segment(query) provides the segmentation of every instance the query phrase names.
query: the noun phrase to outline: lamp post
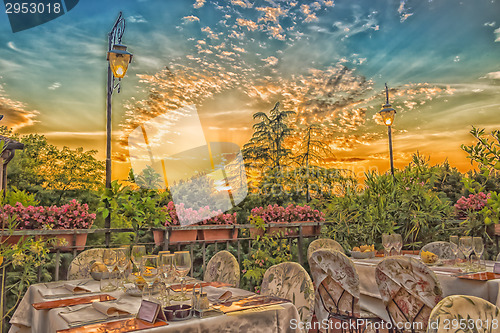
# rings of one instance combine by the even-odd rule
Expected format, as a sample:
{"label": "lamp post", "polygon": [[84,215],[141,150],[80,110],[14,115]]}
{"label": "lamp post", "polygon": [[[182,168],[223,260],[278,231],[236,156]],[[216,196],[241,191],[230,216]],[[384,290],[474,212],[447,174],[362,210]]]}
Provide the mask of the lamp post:
{"label": "lamp post", "polygon": [[[106,123],[106,180],[105,185],[107,190],[111,188],[111,150],[112,126],[111,122],[112,110],[112,95],[115,89],[118,89],[118,94],[120,91],[121,78],[125,76],[128,66],[132,59],[132,54],[126,51],[127,47],[121,44],[121,40],[125,29],[125,20],[121,11],[112,29],[108,35],[108,49],[107,56],[108,64],[107,87],[107,100]],[[109,204],[107,200],[106,206],[109,212],[105,220],[105,228],[109,229],[111,225],[111,214]],[[109,247],[110,235],[108,231],[106,234],[106,247]]]}
{"label": "lamp post", "polygon": [[389,97],[387,83],[385,84],[386,96],[386,104],[382,106],[384,107],[379,113],[381,116],[385,125],[387,125],[388,129],[389,149],[390,155],[390,159],[391,173],[394,178],[393,152],[392,149],[392,135],[391,126],[393,123],[396,112],[391,106],[391,104],[389,104]]}

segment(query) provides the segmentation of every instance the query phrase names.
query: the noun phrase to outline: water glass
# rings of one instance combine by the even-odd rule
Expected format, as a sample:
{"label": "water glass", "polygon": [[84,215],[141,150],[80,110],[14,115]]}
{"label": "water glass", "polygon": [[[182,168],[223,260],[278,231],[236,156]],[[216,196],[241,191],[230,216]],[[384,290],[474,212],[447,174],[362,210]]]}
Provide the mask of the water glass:
{"label": "water glass", "polygon": [[[153,286],[155,281],[159,274],[158,259],[158,255],[144,255],[141,260],[140,271],[142,277],[146,282],[148,291],[148,295],[147,299],[153,300],[152,293]],[[143,293],[143,299],[144,297],[144,291]]]}
{"label": "water glass", "polygon": [[162,282],[162,301],[163,299],[162,305],[166,306],[170,305],[170,297],[169,293],[170,289],[170,284],[174,281],[173,279],[175,270],[174,267],[174,254],[172,254],[168,251],[160,251],[159,256],[160,278]]}
{"label": "water glass", "polygon": [[131,259],[135,267],[139,270],[141,264],[142,258],[142,257],[146,255],[146,250],[145,246],[139,245],[137,246],[133,246],[131,252]]}
{"label": "water glass", "polygon": [[185,277],[189,272],[191,268],[191,257],[189,251],[180,251],[174,253],[174,263],[175,271],[180,278],[181,282],[181,294],[178,300],[183,301],[190,300],[186,296],[185,283]]}
{"label": "water glass", "polygon": [[127,268],[129,261],[127,257],[127,249],[125,248],[117,248],[113,250],[115,250],[117,258],[117,262],[116,267],[118,268],[119,272],[119,279],[120,281],[118,285],[119,285],[120,289],[125,290],[124,282],[125,278],[125,277],[124,273]]}
{"label": "water glass", "polygon": [[397,255],[401,255],[401,250],[403,245],[402,236],[399,234],[393,234],[392,237],[392,243]]}
{"label": "water glass", "polygon": [[457,236],[450,236],[449,240],[451,249],[455,257],[455,259],[454,263],[456,266],[458,261],[459,247],[459,237]]}
{"label": "water glass", "polygon": [[478,260],[478,268],[481,272],[482,268],[481,261],[481,257],[484,251],[484,245],[482,237],[473,237],[473,249],[476,256]]}
{"label": "water glass", "polygon": [[470,256],[473,250],[473,238],[469,236],[464,236],[466,237],[460,237],[459,242],[459,248],[466,257],[467,261],[467,265],[470,270]]}
{"label": "water glass", "polygon": [[102,260],[108,271],[108,279],[106,279],[104,273],[101,279],[101,285],[100,287],[101,291],[107,292],[116,290],[117,288],[113,280],[113,272],[116,267],[117,263],[117,255],[115,249],[106,248],[103,252],[103,256]]}
{"label": "water glass", "polygon": [[391,235],[387,234],[383,234],[382,237],[382,244],[384,248],[384,256],[390,256],[391,251],[392,247],[392,239]]}

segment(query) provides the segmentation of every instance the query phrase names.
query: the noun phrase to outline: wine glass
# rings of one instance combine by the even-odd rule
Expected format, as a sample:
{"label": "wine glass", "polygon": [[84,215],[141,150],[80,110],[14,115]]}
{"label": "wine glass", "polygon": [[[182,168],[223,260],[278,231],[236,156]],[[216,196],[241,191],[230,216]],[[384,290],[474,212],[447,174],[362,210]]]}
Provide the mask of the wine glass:
{"label": "wine glass", "polygon": [[115,249],[117,260],[116,268],[117,267],[119,271],[119,277],[120,281],[119,286],[120,284],[120,289],[125,289],[124,282],[124,277],[125,279],[124,273],[128,265],[129,261],[127,257],[127,249],[122,247]]}
{"label": "wine glass", "polygon": [[481,257],[484,251],[484,245],[482,237],[473,237],[473,244],[474,252],[478,259],[479,263],[479,270],[481,270]]}
{"label": "wine glass", "polygon": [[393,246],[396,252],[396,255],[400,255],[403,244],[402,237],[400,234],[393,234],[392,236]]}
{"label": "wine glass", "polygon": [[141,264],[142,257],[146,255],[146,250],[145,246],[139,245],[132,247],[131,255],[131,259],[136,268],[139,269],[139,268]]}
{"label": "wine glass", "polygon": [[468,236],[464,236],[466,237],[460,237],[459,242],[459,247],[462,252],[466,257],[469,266],[470,262],[470,256],[472,252],[473,248],[473,241],[472,237]]}
{"label": "wine glass", "polygon": [[141,275],[147,283],[148,291],[148,299],[152,301],[152,291],[153,285],[156,279],[159,274],[158,263],[158,255],[143,255],[142,258],[140,268]]}
{"label": "wine glass", "polygon": [[392,247],[392,242],[391,235],[387,234],[383,234],[382,237],[382,244],[384,248],[385,252],[384,255],[386,256],[390,256],[390,252]]}
{"label": "wine glass", "polygon": [[191,268],[191,257],[189,251],[180,251],[174,253],[174,262],[175,272],[180,276],[181,284],[181,294],[179,300],[184,301],[190,299],[186,297],[185,284],[185,277],[189,272]]}
{"label": "wine glass", "polygon": [[103,252],[103,263],[106,267],[108,271],[109,276],[108,279],[108,285],[104,286],[103,291],[111,291],[116,289],[113,285],[111,281],[113,272],[117,264],[117,255],[115,249],[106,248]]}
{"label": "wine glass", "polygon": [[133,269],[130,254],[131,256],[131,246],[129,245],[122,245],[119,247],[125,249],[126,259],[127,257],[127,263],[124,274],[125,282],[126,283],[130,282],[129,277],[130,279],[130,274],[132,273]]}
{"label": "wine glass", "polygon": [[160,277],[162,281],[162,293],[163,293],[162,297],[164,301],[164,306],[170,305],[170,297],[169,293],[170,289],[170,283],[173,282],[174,268],[174,254],[172,254],[168,251],[159,251],[159,257]]}
{"label": "wine glass", "polygon": [[458,261],[459,245],[459,237],[457,236],[450,236],[449,240],[451,249],[454,255],[455,255],[455,259],[454,264],[456,265]]}

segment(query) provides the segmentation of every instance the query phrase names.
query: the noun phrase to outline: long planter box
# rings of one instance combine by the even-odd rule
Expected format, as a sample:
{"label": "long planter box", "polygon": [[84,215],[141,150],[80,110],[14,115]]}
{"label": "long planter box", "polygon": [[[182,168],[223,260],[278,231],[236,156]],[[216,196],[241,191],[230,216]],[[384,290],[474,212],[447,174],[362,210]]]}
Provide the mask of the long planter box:
{"label": "long planter box", "polygon": [[[172,229],[170,235],[169,244],[173,244],[181,242],[185,242],[194,241],[197,239],[198,231],[196,230],[178,230]],[[161,230],[153,230],[153,234],[154,240],[156,245],[159,246],[163,244],[164,236],[165,231]]]}
{"label": "long planter box", "polygon": [[[198,230],[198,240],[210,241],[214,242],[215,241],[221,240],[236,239],[238,235],[238,229],[234,230],[234,234],[232,229],[201,229],[203,230]],[[232,233],[233,235],[231,236]]]}
{"label": "long planter box", "polygon": [[[41,238],[47,239],[52,238],[56,238],[64,240],[66,245],[57,245],[54,247],[62,252],[69,252],[73,250],[72,246],[73,244],[73,234],[53,234],[55,235],[33,236],[14,235],[2,236],[0,238],[0,242],[3,244],[15,245],[23,238],[37,237],[35,239],[37,240]],[[76,245],[76,250],[80,251],[84,249],[86,244],[88,234],[76,234],[76,240],[75,247]]]}
{"label": "long planter box", "polygon": [[[283,226],[275,226],[266,228],[266,231],[255,227],[250,229],[250,237],[255,239],[257,235],[261,236],[265,233],[269,235],[273,235],[281,232],[289,236],[297,236],[299,233],[299,227],[291,227],[287,226],[287,223],[283,223]],[[313,225],[303,225],[302,228],[302,236],[315,236],[320,234],[321,226]],[[300,221],[303,222],[310,222],[308,221]],[[295,223],[300,223],[299,221]]]}

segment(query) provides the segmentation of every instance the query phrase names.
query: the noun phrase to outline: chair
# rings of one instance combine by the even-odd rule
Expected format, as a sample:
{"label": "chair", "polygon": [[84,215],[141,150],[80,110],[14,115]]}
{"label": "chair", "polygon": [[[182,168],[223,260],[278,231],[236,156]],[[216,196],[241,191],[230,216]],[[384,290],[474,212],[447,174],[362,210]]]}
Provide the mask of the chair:
{"label": "chair", "polygon": [[499,260],[500,262],[500,253],[499,253],[496,258],[497,263]]}
{"label": "chair", "polygon": [[380,293],[393,327],[404,327],[396,332],[424,332],[432,309],[442,298],[442,290],[438,281],[434,273],[424,264],[416,259],[399,256],[385,258],[377,266],[375,272],[375,276],[378,287]]}
{"label": "chair", "polygon": [[274,296],[290,300],[296,307],[299,313],[302,322],[310,322],[312,316],[312,312],[314,304],[314,294],[312,281],[308,273],[300,264],[292,262],[285,262],[270,267],[266,271],[264,275],[261,287],[261,294],[264,295]]}
{"label": "chair", "polygon": [[498,332],[500,329],[500,309],[493,304],[481,298],[473,296],[458,295],[454,295],[443,298],[431,312],[427,329],[427,333],[446,333],[451,331],[453,325],[460,326],[461,323],[465,323],[466,329],[457,331],[465,333],[482,332]]}
{"label": "chair", "polygon": [[340,244],[336,241],[331,239],[327,239],[321,238],[317,239],[310,243],[310,244],[307,251],[307,255],[308,261],[312,254],[312,253],[320,249],[330,249],[339,251],[343,254],[344,250]]}
{"label": "chair", "polygon": [[[351,260],[343,253],[337,250],[325,249],[321,249],[313,252],[309,260],[309,263],[314,283],[315,293],[315,305],[314,309],[317,320],[322,324],[326,320],[329,324],[332,319],[344,322],[356,321],[360,318],[370,321],[381,321],[376,315],[360,309],[359,300],[360,296],[359,279],[357,272]],[[363,332],[364,328],[354,326],[357,328],[349,331]]]}
{"label": "chair", "polygon": [[[455,259],[455,255],[453,252],[451,243],[444,241],[435,241],[437,242],[432,242],[427,244],[420,249],[420,254],[424,251],[429,251],[435,254],[441,259]],[[460,258],[460,253],[459,256]]]}
{"label": "chair", "polygon": [[211,258],[206,267],[203,280],[210,283],[215,281],[227,283],[233,285],[234,287],[238,287],[240,282],[240,269],[239,264],[237,260],[230,252],[224,250],[218,252]]}
{"label": "chair", "polygon": [[90,270],[93,263],[98,262],[102,262],[104,250],[103,248],[97,248],[95,249],[90,249],[83,251],[76,256],[71,262],[69,266],[67,276],[67,280],[84,279],[91,278],[91,272]]}

